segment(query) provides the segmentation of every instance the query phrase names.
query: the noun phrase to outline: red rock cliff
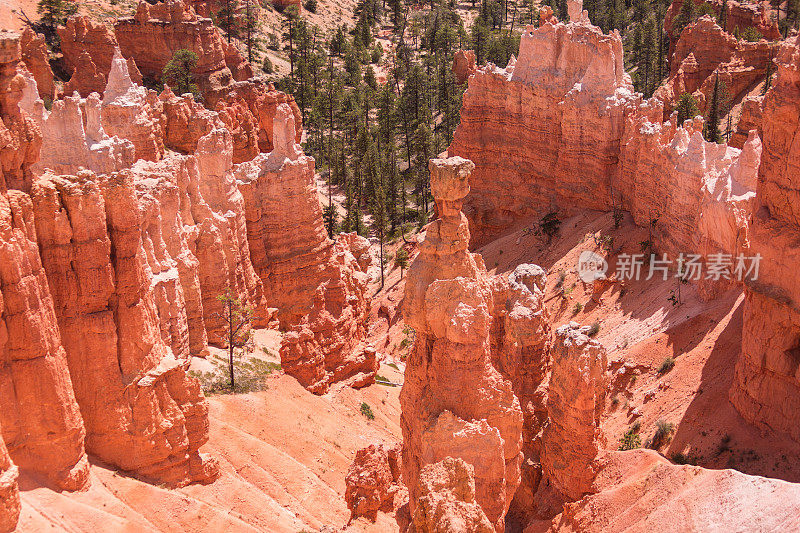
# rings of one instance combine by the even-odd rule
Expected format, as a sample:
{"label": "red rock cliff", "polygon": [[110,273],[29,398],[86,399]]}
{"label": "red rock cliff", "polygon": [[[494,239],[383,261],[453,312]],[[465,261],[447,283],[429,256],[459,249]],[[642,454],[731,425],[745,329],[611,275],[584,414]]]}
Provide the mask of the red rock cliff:
{"label": "red rock cliff", "polygon": [[750,255],[762,255],[757,279],[746,283],[742,352],[736,366],[736,375],[730,398],[743,417],[767,430],[784,432],[800,442],[800,430],[796,422],[796,414],[800,408],[800,289],[796,274],[800,259],[800,196],[798,192],[800,176],[800,149],[795,141],[800,131],[800,41],[795,37],[783,43],[776,58],[778,69],[774,85],[763,99],[763,154],[759,170],[756,200],[757,206],[752,218]]}

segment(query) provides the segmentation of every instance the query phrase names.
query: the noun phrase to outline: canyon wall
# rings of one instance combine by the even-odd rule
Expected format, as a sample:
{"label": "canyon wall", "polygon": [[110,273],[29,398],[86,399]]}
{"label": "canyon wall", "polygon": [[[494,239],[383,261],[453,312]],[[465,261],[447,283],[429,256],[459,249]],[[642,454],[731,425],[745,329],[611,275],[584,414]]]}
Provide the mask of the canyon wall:
{"label": "canyon wall", "polygon": [[166,2],[152,5],[144,1],[140,2],[134,17],[117,20],[114,26],[116,39],[124,57],[133,58],[142,76],[157,81],[161,79],[163,69],[176,51],[183,49],[194,52],[199,57],[193,74],[201,92],[210,105],[214,105],[221,92],[234,81],[250,79],[253,74],[251,67],[232,46],[225,42],[210,18],[198,17],[192,7],[179,0],[169,0]]}
{"label": "canyon wall", "polygon": [[556,492],[570,500],[578,500],[591,491],[597,468],[594,461],[606,445],[600,431],[600,419],[605,407],[605,397],[609,382],[605,347],[588,336],[589,326],[581,326],[573,322],[557,328],[552,356],[553,364],[548,390],[548,423],[542,438],[542,458],[543,476]]}
{"label": "canyon wall", "polygon": [[[354,385],[372,383],[377,366],[376,351],[365,344],[369,299],[366,295],[367,276],[350,251],[351,238],[335,243],[326,237],[313,180],[313,160],[300,152],[293,100],[265,84],[243,82],[241,102],[232,96],[219,112],[204,110],[190,98],[179,98],[167,90],[160,96],[135,84],[131,61],[112,49],[102,98],[96,93],[57,100],[47,112],[34,76],[22,68],[19,36],[4,32],[0,36],[0,153],[3,170],[0,191],[0,354],[0,424],[10,460],[0,456],[0,519],[10,521],[15,508],[15,467],[46,475],[57,488],[75,490],[88,483],[87,453],[136,477],[172,486],[211,481],[218,475],[217,462],[199,451],[208,438],[208,407],[197,380],[186,374],[191,356],[205,356],[208,344],[225,344],[220,295],[227,292],[255,310],[254,326],[266,326],[269,305],[283,307],[296,339],[287,350],[310,355],[323,369],[325,389],[335,381],[352,379]],[[234,166],[236,148],[249,138],[251,147],[270,146],[272,154],[253,156],[255,168],[265,164],[265,177],[256,193],[237,181]],[[252,210],[259,210],[265,221],[279,221],[287,211],[286,191],[294,191],[296,225],[271,226],[265,235],[270,250],[281,247],[279,254],[264,252],[265,239],[256,239],[262,255],[250,251]],[[224,115],[236,104],[251,121],[250,133],[225,127],[244,116]],[[263,270],[281,274],[267,277],[271,302],[250,256]],[[296,283],[302,306],[284,291],[287,283]],[[271,133],[259,136],[261,123],[268,121]],[[186,154],[166,153],[166,147],[182,149]]]}
{"label": "canyon wall", "polygon": [[631,83],[622,66],[622,44],[618,34],[603,35],[598,28],[583,24],[557,24],[547,21],[538,29],[528,28],[522,37],[517,63],[504,69],[491,66],[480,69],[471,77],[463,101],[461,118],[448,153],[471,159],[477,166],[472,178],[472,191],[465,201],[464,211],[470,223],[473,248],[485,244],[522,218],[541,215],[554,210],[575,211],[578,207],[605,210],[611,207],[609,188],[623,131],[625,102],[635,99]]}
{"label": "canyon wall", "polygon": [[704,16],[685,28],[675,46],[675,50],[670,59],[670,77],[653,95],[664,102],[664,119],[668,118],[683,93],[693,94],[698,103],[700,114],[705,115],[717,78],[719,82],[719,89],[729,108],[739,103],[746,94],[765,78],[768,64],[775,55],[777,44],[763,40],[756,42],[742,41],[727,33],[709,16]]}
{"label": "canyon wall", "polygon": [[[751,2],[736,0],[693,0],[696,8],[700,5],[705,4],[713,8],[717,19],[724,4],[727,10],[726,28],[732,34],[737,27],[740,33],[749,28],[753,28],[763,35],[767,40],[775,40],[781,38],[776,18],[772,17],[776,14],[769,2],[765,1]],[[680,13],[684,0],[673,0],[665,15],[664,28],[670,40],[670,54],[672,54],[674,45],[678,39],[674,34],[673,22],[676,16]]]}
{"label": "canyon wall", "polygon": [[606,35],[586,21],[564,24],[547,21],[538,29],[529,28],[522,36],[519,60],[502,70],[490,65],[472,76],[465,94],[461,121],[448,152],[476,161],[472,193],[466,198],[464,210],[473,233],[472,248],[478,247],[509,230],[553,212],[561,219],[586,209],[609,210],[613,207],[629,210],[637,224],[648,227],[654,218],[657,252],[688,252],[705,254],[721,250],[735,254],[746,235],[761,147],[756,137],[742,150],[705,142],[700,134],[702,123],[675,124],[675,118],[663,123],[663,103],[655,99],[644,101],[633,89],[622,67],[622,41],[616,32]]}
{"label": "canyon wall", "polygon": [[744,418],[767,430],[784,432],[800,442],[800,430],[796,423],[796,414],[800,408],[800,292],[795,275],[800,259],[800,197],[798,191],[800,148],[795,140],[800,131],[800,40],[795,37],[782,43],[776,59],[777,73],[773,86],[763,98],[763,122],[761,127],[763,154],[758,174],[756,205],[751,222],[750,253],[761,255],[757,279],[748,279],[746,284],[742,352],[736,366],[736,375],[730,398]]}

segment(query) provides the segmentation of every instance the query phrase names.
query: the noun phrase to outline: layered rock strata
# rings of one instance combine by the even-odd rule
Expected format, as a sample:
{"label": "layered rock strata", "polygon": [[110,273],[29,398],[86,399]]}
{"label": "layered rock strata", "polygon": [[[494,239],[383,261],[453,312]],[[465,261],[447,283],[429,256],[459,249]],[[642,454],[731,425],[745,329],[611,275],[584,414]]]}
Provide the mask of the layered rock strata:
{"label": "layered rock strata", "polygon": [[154,229],[129,171],[99,179],[88,171],[75,176],[45,176],[35,183],[32,194],[43,264],[48,277],[75,392],[87,428],[86,449],[104,461],[145,478],[177,485],[214,476],[214,465],[203,460],[198,451],[208,438],[207,406],[197,381],[184,373],[188,363],[188,340],[185,333],[169,345],[162,336],[163,323],[186,323],[185,316],[165,317],[157,304],[161,292],[180,289],[165,279],[167,273],[153,272],[149,254]]}
{"label": "layered rock strata", "polygon": [[332,382],[346,380],[357,386],[371,383],[378,365],[375,350],[364,343],[371,299],[366,294],[368,277],[344,241],[335,243],[327,237],[314,180],[314,159],[303,154],[296,142],[294,115],[288,103],[277,106],[273,122],[273,150],[237,167],[235,171],[244,200],[250,253],[253,265],[263,284],[267,303],[279,309],[278,317],[283,328],[292,330],[285,335],[281,349],[282,368],[315,393],[325,393]]}
{"label": "layered rock strata", "polygon": [[715,84],[719,80],[719,89],[728,103],[729,108],[734,106],[766,76],[769,63],[775,55],[777,44],[762,40],[758,42],[739,41],[732,35],[723,31],[721,27],[707,15],[685,28],[681,34],[670,62],[670,76],[666,83],[657,90],[654,96],[664,102],[665,120],[671,114],[682,94],[687,93],[692,94],[697,101],[702,115],[706,112]]}
{"label": "layered rock strata", "polygon": [[32,166],[36,163],[42,140],[41,133],[33,117],[22,111],[19,106],[28,83],[20,66],[21,57],[20,38],[18,34],[2,30],[0,34],[0,167],[7,187],[28,191],[33,180]]}
{"label": "layered rock strata", "polygon": [[142,75],[157,81],[161,79],[163,69],[176,51],[183,49],[194,52],[199,58],[193,73],[201,91],[213,106],[219,92],[235,81],[245,80],[253,76],[252,70],[239,53],[225,42],[210,18],[199,17],[190,6],[178,0],[169,0],[166,2],[152,5],[144,1],[140,2],[134,17],[117,20],[115,24],[115,36],[123,56],[133,58]]}
{"label": "layered rock strata", "polygon": [[760,142],[754,138],[743,151],[703,141],[700,121],[677,126],[674,118],[662,124],[663,104],[656,99],[644,101],[634,91],[622,67],[622,41],[616,33],[606,35],[583,20],[566,24],[547,22],[539,29],[529,29],[522,37],[519,60],[505,69],[488,66],[471,77],[464,98],[461,121],[448,152],[476,161],[472,193],[466,198],[464,210],[474,235],[471,246],[478,247],[522,222],[554,212],[561,218],[585,209],[609,210],[613,207],[629,210],[638,225],[647,226],[657,217],[658,252],[710,253],[721,250],[734,255],[745,237],[760,154]]}
{"label": "layered rock strata", "polygon": [[48,98],[52,101],[56,95],[56,90],[54,80],[54,76],[48,60],[48,51],[44,36],[35,33],[30,28],[26,28],[21,35],[21,58],[36,80],[39,96],[43,98]]}
{"label": "layered rock strata", "polygon": [[460,458],[446,457],[441,461],[424,466],[420,473],[419,480],[420,489],[419,497],[411,523],[406,530],[409,533],[460,531],[475,533],[492,533],[495,529],[476,500],[476,486],[474,478],[474,467]]}
{"label": "layered rock strata", "polygon": [[[696,7],[702,4],[708,5],[715,11],[717,20],[724,5],[727,12],[726,29],[732,34],[737,28],[740,33],[750,28],[757,30],[768,40],[775,40],[781,37],[778,27],[777,18],[771,5],[767,2],[747,2],[735,0],[703,0],[697,1],[693,0]],[[670,40],[670,53],[672,53],[674,44],[680,36],[674,36],[673,22],[680,12],[683,5],[683,0],[673,0],[665,15],[664,28]]]}
{"label": "layered rock strata", "polygon": [[401,446],[397,444],[391,447],[384,444],[374,444],[365,448],[358,450],[345,478],[345,500],[351,512],[351,520],[360,517],[365,517],[374,521],[378,511],[392,512],[394,508],[396,495],[402,490],[400,484]]}
{"label": "layered rock strata", "polygon": [[796,140],[800,126],[800,42],[796,36],[782,44],[776,59],[778,69],[773,86],[763,99],[763,121],[762,125],[763,153],[759,169],[756,199],[757,205],[752,217],[749,254],[761,256],[757,277],[747,279],[741,356],[737,362],[734,383],[729,397],[744,418],[767,430],[783,432],[800,442],[800,431],[796,423],[796,414],[800,407],[800,295],[795,274],[800,261],[800,214],[798,190],[800,152]]}
{"label": "layered rock strata", "polygon": [[502,290],[495,292],[495,284],[487,274],[480,255],[468,252],[469,232],[466,219],[461,212],[462,201],[469,192],[468,180],[474,166],[470,161],[456,157],[430,161],[431,185],[440,218],[429,225],[418,256],[409,268],[403,311],[406,324],[415,329],[416,339],[407,363],[404,386],[401,395],[403,442],[403,479],[410,492],[409,510],[412,517],[420,512],[422,499],[427,493],[421,472],[425,466],[452,457],[462,459],[474,468],[475,499],[494,528],[502,530],[506,513],[520,481],[523,415],[511,382],[495,367],[491,351],[494,316]]}

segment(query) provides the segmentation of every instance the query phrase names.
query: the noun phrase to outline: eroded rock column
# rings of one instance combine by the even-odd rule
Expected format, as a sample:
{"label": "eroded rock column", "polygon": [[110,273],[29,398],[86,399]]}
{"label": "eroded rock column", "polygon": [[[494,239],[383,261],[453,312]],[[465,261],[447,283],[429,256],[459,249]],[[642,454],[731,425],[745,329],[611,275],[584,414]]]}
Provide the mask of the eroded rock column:
{"label": "eroded rock column", "polygon": [[519,483],[522,457],[522,413],[510,380],[503,376],[492,363],[490,333],[494,319],[495,295],[480,255],[468,252],[469,230],[460,206],[469,191],[468,179],[474,166],[469,160],[454,157],[447,159],[435,159],[430,162],[432,188],[440,218],[429,225],[425,239],[420,245],[420,253],[410,267],[405,292],[404,319],[416,332],[416,339],[407,363],[404,388],[401,395],[403,442],[403,478],[410,491],[410,514],[415,517],[420,500],[427,492],[420,473],[426,465],[437,463],[448,457],[460,458],[474,469],[475,499],[491,524],[500,532],[504,527],[505,515]]}
{"label": "eroded rock column", "polygon": [[549,419],[543,435],[542,456],[543,475],[553,489],[569,500],[577,500],[589,492],[595,477],[594,461],[603,445],[600,429],[600,418],[605,407],[605,395],[608,384],[606,351],[603,345],[587,336],[590,326],[581,326],[574,322],[557,328],[553,352],[553,364],[549,387],[547,407]]}

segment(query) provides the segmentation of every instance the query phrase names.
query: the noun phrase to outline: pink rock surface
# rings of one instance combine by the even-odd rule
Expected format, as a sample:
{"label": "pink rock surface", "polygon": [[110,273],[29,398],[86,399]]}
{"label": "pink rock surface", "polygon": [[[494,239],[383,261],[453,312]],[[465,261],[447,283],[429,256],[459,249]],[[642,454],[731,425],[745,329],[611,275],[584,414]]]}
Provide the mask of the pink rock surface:
{"label": "pink rock surface", "polygon": [[557,328],[553,351],[553,365],[548,390],[548,424],[545,429],[542,441],[542,464],[544,477],[557,492],[571,500],[578,500],[591,491],[597,468],[594,461],[605,444],[600,432],[600,419],[605,407],[605,395],[609,384],[605,346],[587,336],[589,326],[580,326],[574,322]]}
{"label": "pink rock surface", "polygon": [[191,6],[179,0],[169,0],[164,3],[152,5],[144,1],[140,2],[134,17],[117,20],[114,26],[116,39],[124,57],[132,57],[142,75],[160,80],[163,69],[177,50],[185,49],[197,53],[198,61],[194,72],[200,89],[210,104],[214,103],[219,92],[234,81],[247,79],[252,76],[252,70],[246,65],[246,61],[234,50],[230,50],[210,18],[199,18]]}
{"label": "pink rock surface", "polygon": [[400,444],[390,446],[383,444],[373,444],[365,448],[358,450],[345,478],[346,489],[345,494],[345,500],[351,512],[351,520],[363,516],[374,521],[379,510],[386,512],[393,512],[395,505],[395,499],[398,492],[402,490],[400,483],[400,460],[401,448]]}
{"label": "pink rock surface", "polygon": [[419,480],[420,488],[419,498],[409,527],[406,531],[410,533],[435,532],[448,532],[467,531],[477,533],[489,533],[496,530],[476,500],[476,489],[472,465],[459,458],[448,457],[439,462],[426,465],[421,471]]}
{"label": "pink rock surface", "polygon": [[18,485],[17,486],[18,471],[16,465],[12,462],[2,438],[0,436],[0,532],[9,533],[16,529],[17,524],[20,512],[20,501]]}
{"label": "pink rock surface", "polygon": [[415,329],[415,342],[407,363],[405,384],[401,393],[403,439],[403,478],[410,491],[409,511],[412,517],[421,512],[420,503],[425,491],[420,475],[426,464],[436,463],[450,456],[462,459],[473,467],[476,490],[475,498],[491,524],[502,531],[505,516],[520,480],[523,416],[511,382],[495,368],[490,347],[494,339],[490,336],[496,307],[494,285],[487,275],[481,257],[468,251],[469,233],[466,220],[461,211],[462,201],[469,192],[469,178],[474,166],[469,160],[455,158],[431,160],[431,187],[440,217],[429,225],[419,254],[410,267],[406,283],[403,311],[406,324]]}
{"label": "pink rock surface", "polygon": [[21,58],[27,68],[33,75],[36,81],[39,93],[42,98],[48,97],[52,101],[55,97],[56,93],[53,73],[48,60],[49,55],[46,43],[43,35],[37,34],[27,27],[21,35]]}
{"label": "pink rock surface", "polygon": [[665,118],[671,114],[683,92],[693,94],[698,102],[701,114],[705,115],[717,78],[731,106],[738,104],[747,93],[765,76],[768,63],[775,54],[777,44],[762,40],[758,42],[739,41],[732,35],[723,31],[721,27],[709,16],[704,16],[685,28],[676,44],[670,63],[670,77],[656,92],[654,96],[663,101]]}
{"label": "pink rock surface", "polygon": [[373,382],[378,363],[374,349],[366,345],[366,324],[369,316],[370,300],[366,293],[368,278],[344,242],[334,244],[327,236],[314,180],[314,159],[304,155],[295,141],[294,113],[287,103],[277,107],[273,122],[274,150],[237,167],[235,173],[243,195],[247,221],[247,234],[252,262],[264,286],[266,302],[279,309],[278,317],[283,328],[292,330],[285,335],[281,349],[282,368],[315,393],[325,393],[332,382],[346,380],[357,387]]}
{"label": "pink rock surface", "polygon": [[476,65],[476,59],[474,51],[470,50],[457,50],[454,55],[452,69],[458,83],[463,83],[477,70]]}
{"label": "pink rock surface", "polygon": [[749,253],[762,255],[758,278],[747,280],[741,355],[736,366],[736,377],[729,397],[742,416],[765,430],[783,432],[800,442],[800,431],[794,422],[795,414],[800,407],[800,377],[797,372],[798,350],[797,338],[800,333],[800,291],[794,274],[800,261],[797,244],[800,240],[800,209],[798,205],[798,147],[795,140],[800,130],[800,93],[797,88],[800,77],[800,41],[795,37],[782,43],[776,61],[778,69],[773,88],[763,98],[763,155],[759,169],[756,201],[757,206],[752,218]]}
{"label": "pink rock surface", "polygon": [[36,163],[42,140],[41,133],[32,116],[21,111],[19,105],[23,98],[23,94],[28,83],[23,74],[24,70],[20,68],[21,52],[19,34],[0,30],[0,168],[4,176],[5,187],[28,191],[33,180],[32,166]]}

